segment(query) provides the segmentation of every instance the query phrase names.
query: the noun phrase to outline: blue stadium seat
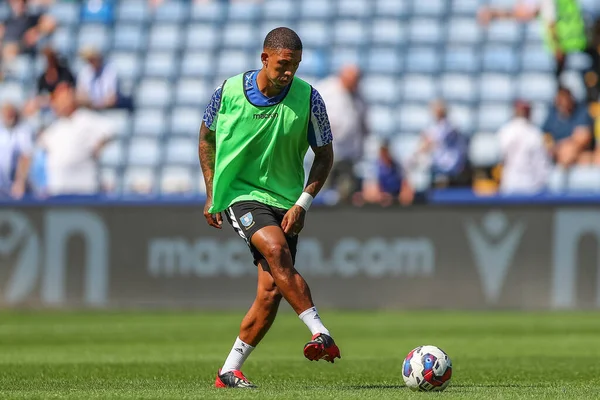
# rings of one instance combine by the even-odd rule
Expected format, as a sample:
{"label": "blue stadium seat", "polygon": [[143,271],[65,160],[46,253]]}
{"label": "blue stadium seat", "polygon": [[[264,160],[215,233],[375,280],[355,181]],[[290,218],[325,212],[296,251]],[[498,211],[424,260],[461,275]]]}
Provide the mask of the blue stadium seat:
{"label": "blue stadium seat", "polygon": [[408,8],[409,8],[407,0],[397,0],[393,1],[387,0],[376,0],[375,11],[376,15],[380,16],[384,16],[392,18],[396,18],[406,16],[408,13]]}
{"label": "blue stadium seat", "polygon": [[372,13],[373,8],[371,4],[371,0],[337,0],[338,6],[337,12],[340,17],[362,18],[368,18]]}
{"label": "blue stadium seat", "polygon": [[133,138],[130,142],[128,152],[128,163],[132,166],[142,166],[151,167],[155,166],[159,163],[161,156],[161,147],[157,139],[153,138]]}
{"label": "blue stadium seat", "polygon": [[448,72],[459,72],[472,73],[479,71],[481,62],[480,53],[471,47],[446,47],[444,57],[444,69]]}
{"label": "blue stadium seat", "polygon": [[532,107],[531,120],[533,124],[539,127],[543,126],[548,114],[549,109],[548,107],[549,101],[545,101],[543,102],[533,102]]}
{"label": "blue stadium seat", "polygon": [[518,61],[515,52],[512,48],[504,46],[489,46],[484,49],[483,56],[483,67],[485,71],[504,72],[516,72],[518,68]]}
{"label": "blue stadium seat", "polygon": [[564,192],[567,188],[566,186],[568,173],[563,167],[555,166],[551,170],[550,174],[548,178],[547,189],[552,193],[560,193]]}
{"label": "blue stadium seat", "polygon": [[571,168],[568,178],[568,188],[570,192],[600,193],[600,168],[596,166],[575,166]]}
{"label": "blue stadium seat", "polygon": [[474,107],[466,105],[450,104],[450,119],[456,128],[463,134],[467,136],[471,135],[475,129],[475,119],[476,113]]}
{"label": "blue stadium seat", "polygon": [[298,7],[299,2],[292,0],[264,0],[263,15],[266,19],[271,18],[289,20],[295,19],[298,15],[299,12]]}
{"label": "blue stadium seat", "polygon": [[405,43],[407,39],[407,35],[405,25],[395,19],[382,18],[373,20],[373,24],[371,30],[371,40],[374,45],[384,44],[397,46],[396,45]]}
{"label": "blue stadium seat", "polygon": [[191,79],[180,79],[177,84],[175,99],[176,104],[180,106],[189,106],[196,107],[197,112],[200,113],[202,109],[208,102],[213,92],[214,88],[208,85],[205,80]]}
{"label": "blue stadium seat", "polygon": [[113,45],[114,49],[130,51],[139,51],[146,47],[147,39],[147,35],[143,25],[139,24],[128,23],[126,24],[119,24],[115,26]]}
{"label": "blue stadium seat", "polygon": [[429,102],[438,97],[438,89],[439,85],[430,76],[424,75],[405,75],[403,81],[404,85],[403,90],[403,98],[405,101],[418,102]]}
{"label": "blue stadium seat", "polygon": [[257,53],[256,58],[251,58],[247,52],[236,50],[224,50],[220,53],[217,66],[219,73],[229,76],[237,75],[241,72],[250,70],[259,67],[260,60]]}
{"label": "blue stadium seat", "polygon": [[117,69],[120,78],[129,79],[136,79],[139,75],[141,71],[141,63],[137,53],[131,52],[115,52],[110,55],[109,60]]}
{"label": "blue stadium seat", "polygon": [[104,148],[100,157],[100,162],[102,166],[113,167],[118,167],[123,165],[125,157],[124,156],[124,150],[123,141],[119,140],[113,140]]}
{"label": "blue stadium seat", "polygon": [[469,159],[474,167],[490,167],[495,165],[501,161],[501,157],[500,146],[496,134],[492,133],[477,133],[470,139],[469,154]]}
{"label": "blue stadium seat", "polygon": [[549,52],[544,48],[538,45],[532,46],[524,46],[522,52],[522,71],[545,72],[549,72],[554,71],[555,65],[553,58]]}
{"label": "blue stadium seat", "polygon": [[526,25],[525,30],[524,41],[530,46],[537,46],[541,49],[543,46],[543,39],[544,35],[542,32],[542,24],[538,23],[531,23]]}
{"label": "blue stadium seat", "polygon": [[262,13],[262,4],[256,2],[250,1],[252,2],[229,2],[228,9],[228,16],[229,22],[242,21],[253,21],[259,18]]}
{"label": "blue stadium seat", "polygon": [[24,85],[24,89],[27,89],[27,85],[29,85],[33,82],[37,82],[38,75],[35,70],[34,65],[31,61],[29,56],[25,55],[19,55],[11,64],[10,68],[13,72],[11,73]]}
{"label": "blue stadium seat", "polygon": [[156,79],[144,79],[139,86],[136,95],[136,105],[140,107],[165,107],[169,106],[172,100],[172,88],[168,81]]}
{"label": "blue stadium seat", "polygon": [[78,24],[81,12],[81,5],[76,2],[55,2],[50,9],[49,14],[55,18],[59,26],[67,26],[65,27],[73,26]]}
{"label": "blue stadium seat", "polygon": [[478,130],[489,132],[496,132],[512,118],[512,107],[506,103],[485,103],[480,105],[477,118],[478,120]]}
{"label": "blue stadium seat", "polygon": [[13,103],[17,105],[23,105],[27,97],[23,85],[19,83],[15,82],[3,82],[0,86],[0,103],[6,102]]}
{"label": "blue stadium seat", "polygon": [[479,85],[479,93],[481,101],[492,101],[509,102],[515,99],[515,81],[514,76],[506,74],[484,74],[480,76]]}
{"label": "blue stadium seat", "polygon": [[122,194],[122,177],[120,173],[118,168],[114,167],[101,167],[100,170],[100,180],[101,186],[105,192],[113,194]]}
{"label": "blue stadium seat", "polygon": [[488,42],[506,44],[514,44],[522,41],[522,26],[518,21],[505,20],[503,21],[494,21],[487,29],[487,38]]}
{"label": "blue stadium seat", "polygon": [[400,93],[399,86],[401,85],[402,81],[390,75],[379,75],[371,74],[364,77],[361,82],[361,90],[368,104],[384,104],[390,106],[396,104],[399,98]]}
{"label": "blue stadium seat", "polygon": [[410,42],[420,44],[437,44],[442,41],[445,33],[444,25],[439,21],[434,19],[416,18],[410,22],[409,29],[408,38]]}
{"label": "blue stadium seat", "polygon": [[587,70],[591,68],[591,62],[592,62],[591,58],[588,54],[582,53],[574,53],[569,55],[566,59],[566,68],[572,70],[583,71]]}
{"label": "blue stadium seat", "polygon": [[405,68],[407,72],[425,73],[429,73],[433,74],[439,72],[441,65],[441,59],[440,54],[437,49],[425,47],[413,47],[408,49],[405,59]]}
{"label": "blue stadium seat", "polygon": [[147,54],[145,61],[145,76],[148,77],[169,79],[175,77],[175,76],[179,70],[179,57],[171,52],[153,52]]}
{"label": "blue stadium seat", "polygon": [[467,75],[455,74],[446,74],[441,79],[441,83],[442,97],[446,100],[453,102],[459,101],[460,102],[467,102],[471,103],[477,100],[478,91],[473,79]]}
{"label": "blue stadium seat", "polygon": [[585,100],[586,94],[586,88],[584,83],[581,77],[581,73],[577,71],[565,71],[561,76],[561,81],[564,86],[568,88],[579,101]]}
{"label": "blue stadium seat", "polygon": [[255,46],[260,40],[256,35],[256,27],[249,23],[238,23],[234,22],[229,24],[223,32],[223,43],[225,48],[230,49],[234,48],[241,49],[249,49]]}
{"label": "blue stadium seat", "polygon": [[305,74],[317,76],[324,76],[327,72],[327,62],[323,52],[321,50],[317,50],[305,49],[302,55],[302,61],[299,68],[298,73]]}
{"label": "blue stadium seat", "polygon": [[316,21],[304,20],[298,24],[298,35],[302,38],[303,44],[309,47],[324,47],[329,46],[332,41],[332,31],[330,25],[322,21]]}
{"label": "blue stadium seat", "polygon": [[332,0],[305,0],[300,3],[300,17],[307,21],[315,19],[328,19],[333,15],[334,11],[334,6]]}
{"label": "blue stadium seat", "polygon": [[483,37],[483,31],[481,27],[473,17],[466,18],[452,18],[449,22],[449,27],[446,33],[447,37],[447,42],[451,44],[468,44],[473,45],[481,42]]}
{"label": "blue stadium seat", "polygon": [[368,55],[366,70],[370,73],[384,73],[393,74],[403,72],[403,62],[400,49],[391,47],[393,48],[371,48]]}
{"label": "blue stadium seat", "polygon": [[165,194],[188,193],[197,192],[197,187],[194,183],[195,179],[194,178],[196,174],[192,168],[187,167],[167,166],[162,169],[160,176],[160,191]]}
{"label": "blue stadium seat", "polygon": [[408,104],[404,104],[399,107],[398,113],[398,128],[405,132],[415,134],[419,133],[432,123],[431,117],[427,106],[423,105]]}
{"label": "blue stadium seat", "polygon": [[175,23],[181,23],[185,21],[189,17],[190,11],[190,2],[182,1],[166,1],[161,4],[153,11],[153,15],[156,21],[170,22]]}
{"label": "blue stadium seat", "polygon": [[191,138],[172,138],[167,142],[165,162],[170,165],[198,165],[198,141]]}
{"label": "blue stadium seat", "polygon": [[111,40],[112,30],[104,25],[96,24],[87,24],[80,27],[78,38],[78,47],[81,48],[87,46],[91,46],[101,51],[106,51],[109,47]]}
{"label": "blue stadium seat", "polygon": [[195,108],[187,108],[179,107],[174,109],[171,118],[171,133],[174,135],[179,135],[197,138],[202,121],[202,119],[205,103],[203,107]]}
{"label": "blue stadium seat", "polygon": [[407,133],[403,133],[393,137],[390,143],[390,150],[394,159],[398,162],[404,164],[408,162],[411,157],[415,154],[418,149],[420,141],[420,134],[412,133],[414,134]]}
{"label": "blue stadium seat", "polygon": [[155,171],[153,167],[128,166],[125,171],[122,184],[123,186],[123,192],[128,193],[153,193],[157,188],[157,179]]}
{"label": "blue stadium seat", "polygon": [[367,111],[367,120],[371,129],[375,133],[380,136],[386,136],[390,134],[395,133],[394,130],[397,129],[397,125],[394,119],[394,112],[392,108],[381,106],[371,106]]}
{"label": "blue stadium seat", "polygon": [[76,36],[73,30],[66,26],[62,26],[57,28],[51,38],[51,44],[53,48],[61,54],[69,56],[76,52]]}
{"label": "blue stadium seat", "polygon": [[186,51],[195,50],[211,50],[217,48],[221,41],[221,33],[217,27],[212,24],[201,23],[199,24],[190,24],[187,29],[185,47]]}
{"label": "blue stadium seat", "polygon": [[149,6],[147,0],[129,0],[118,2],[118,5],[116,15],[118,22],[143,22],[147,21],[150,15],[150,11]]}
{"label": "blue stadium seat", "polygon": [[543,74],[527,73],[519,76],[518,81],[518,96],[523,99],[531,101],[549,101],[554,97],[557,87],[555,78],[549,74]]}
{"label": "blue stadium seat", "polygon": [[433,177],[429,170],[423,169],[416,169],[418,170],[409,171],[408,175],[408,179],[413,189],[417,193],[424,192],[431,188],[432,182]]}
{"label": "blue stadium seat", "polygon": [[365,26],[362,22],[353,20],[338,20],[334,25],[334,40],[336,44],[339,44],[351,46],[359,46],[363,44],[368,37]]}
{"label": "blue stadium seat", "polygon": [[209,2],[192,2],[192,5],[190,13],[191,19],[195,21],[203,21],[213,23],[218,23],[222,22],[225,18],[227,13],[227,6],[226,2],[214,1]]}
{"label": "blue stadium seat", "polygon": [[148,47],[151,50],[176,50],[182,45],[182,31],[180,26],[176,24],[160,24],[156,23],[151,27],[149,36]]}
{"label": "blue stadium seat", "polygon": [[416,16],[420,16],[424,15],[429,16],[436,16],[440,17],[444,15],[446,11],[447,7],[447,0],[431,0],[423,1],[417,0],[413,2],[413,7],[412,11]]}
{"label": "blue stadium seat", "polygon": [[125,137],[131,135],[131,119],[128,110],[107,110],[102,113],[106,118],[110,120],[110,123],[118,137]]}
{"label": "blue stadium seat", "polygon": [[163,135],[167,130],[167,123],[166,125],[167,118],[165,113],[160,109],[147,108],[143,109],[136,111],[133,117],[133,136],[147,136],[158,137]]}
{"label": "blue stadium seat", "polygon": [[471,18],[475,16],[479,10],[480,4],[479,0],[452,0],[452,8],[451,12],[455,15],[463,15],[471,17]]}
{"label": "blue stadium seat", "polygon": [[363,67],[363,63],[362,52],[355,47],[335,47],[331,52],[330,63],[330,67],[332,72],[336,72],[344,65],[348,64],[352,64],[359,65],[359,67]]}
{"label": "blue stadium seat", "polygon": [[190,52],[184,54],[181,64],[181,74],[185,77],[211,77],[214,72],[213,70],[214,66],[214,57],[211,52],[205,51],[200,52]]}

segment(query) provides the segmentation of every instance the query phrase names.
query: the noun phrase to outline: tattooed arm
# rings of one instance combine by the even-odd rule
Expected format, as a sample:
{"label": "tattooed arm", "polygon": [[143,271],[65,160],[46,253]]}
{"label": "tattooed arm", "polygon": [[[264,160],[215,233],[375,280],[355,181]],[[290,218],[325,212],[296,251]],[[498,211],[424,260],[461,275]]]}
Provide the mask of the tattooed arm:
{"label": "tattooed arm", "polygon": [[326,145],[321,147],[312,146],[315,156],[309,175],[308,181],[304,191],[309,194],[314,198],[322,188],[331,170],[334,158],[332,142]]}

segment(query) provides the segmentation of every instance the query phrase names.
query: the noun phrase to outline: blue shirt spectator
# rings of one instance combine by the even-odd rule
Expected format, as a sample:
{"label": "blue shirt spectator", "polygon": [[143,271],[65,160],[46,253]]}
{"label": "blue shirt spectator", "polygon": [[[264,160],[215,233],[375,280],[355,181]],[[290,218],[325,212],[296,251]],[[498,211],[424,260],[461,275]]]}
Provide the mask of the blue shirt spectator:
{"label": "blue shirt spectator", "polygon": [[570,137],[577,127],[583,126],[591,128],[593,125],[593,121],[585,104],[575,104],[573,109],[564,114],[558,110],[556,106],[553,106],[550,110],[542,129],[546,133],[551,135],[555,142],[557,142]]}

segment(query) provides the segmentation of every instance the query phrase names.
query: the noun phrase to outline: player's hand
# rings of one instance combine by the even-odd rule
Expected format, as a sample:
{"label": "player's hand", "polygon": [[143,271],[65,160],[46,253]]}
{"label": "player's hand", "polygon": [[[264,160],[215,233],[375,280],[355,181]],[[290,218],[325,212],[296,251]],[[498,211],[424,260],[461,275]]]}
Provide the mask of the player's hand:
{"label": "player's hand", "polygon": [[211,199],[207,199],[204,209],[204,215],[206,219],[208,224],[213,227],[218,229],[222,229],[223,219],[222,221],[222,216],[220,212],[215,214],[210,213],[209,210],[212,205],[212,201]]}
{"label": "player's hand", "polygon": [[299,234],[304,227],[304,223],[306,212],[303,208],[295,204],[291,209],[287,211],[282,221],[281,226],[286,236],[295,236]]}

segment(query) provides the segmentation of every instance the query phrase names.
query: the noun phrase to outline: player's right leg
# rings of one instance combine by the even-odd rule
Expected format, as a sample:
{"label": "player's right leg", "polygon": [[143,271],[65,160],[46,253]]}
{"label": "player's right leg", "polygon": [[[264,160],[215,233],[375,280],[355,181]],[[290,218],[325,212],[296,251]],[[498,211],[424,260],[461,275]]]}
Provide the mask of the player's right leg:
{"label": "player's right leg", "polygon": [[[286,238],[280,226],[265,226],[253,234],[251,238],[251,243],[265,258],[274,281],[281,294],[296,312],[312,333],[312,340],[305,345],[304,351],[305,357],[312,361],[323,359],[333,363],[335,358],[340,358],[340,352],[329,332],[323,324],[313,302],[310,290],[306,282],[294,266],[292,254],[289,245],[290,239]],[[295,249],[297,238],[291,239]]]}

